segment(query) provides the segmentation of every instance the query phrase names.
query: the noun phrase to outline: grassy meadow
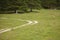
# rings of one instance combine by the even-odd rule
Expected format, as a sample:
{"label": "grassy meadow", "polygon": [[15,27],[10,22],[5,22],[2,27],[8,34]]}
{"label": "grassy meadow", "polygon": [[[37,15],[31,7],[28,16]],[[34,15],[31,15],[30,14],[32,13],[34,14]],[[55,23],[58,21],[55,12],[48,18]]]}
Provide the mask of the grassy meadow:
{"label": "grassy meadow", "polygon": [[[5,33],[0,34],[0,40],[60,40],[60,10],[46,10],[43,9],[39,10],[35,12],[26,13],[22,14],[0,14],[0,29],[9,28],[15,27],[26,23],[25,21],[20,21],[16,19],[30,20],[34,21],[33,20],[39,21],[38,22],[38,24],[33,25],[29,25],[19,28],[15,30],[10,31]],[[9,19],[6,19],[7,18]]]}

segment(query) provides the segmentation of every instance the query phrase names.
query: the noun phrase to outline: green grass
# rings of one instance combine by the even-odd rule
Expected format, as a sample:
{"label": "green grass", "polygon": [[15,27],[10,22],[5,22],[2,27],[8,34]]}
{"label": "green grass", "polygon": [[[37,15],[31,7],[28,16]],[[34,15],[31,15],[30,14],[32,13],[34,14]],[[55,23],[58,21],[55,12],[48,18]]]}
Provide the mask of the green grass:
{"label": "green grass", "polygon": [[[34,25],[29,25],[21,28],[18,28],[18,29],[7,32],[6,33],[0,34],[0,40],[60,40],[60,10],[44,10],[44,9],[40,10],[38,12],[25,13],[25,14],[0,14],[0,17],[6,17],[9,18],[8,20],[5,19],[4,21],[3,19],[0,19],[1,21],[0,21],[0,29],[5,28],[5,25],[7,27],[7,26],[12,26],[12,27],[14,26],[15,27],[16,25],[20,25],[26,23],[26,22],[22,22],[22,21],[19,22],[19,21],[16,21],[15,19],[23,19],[23,20],[37,20],[39,23]],[[7,25],[5,23],[12,23],[11,25],[10,24]],[[14,23],[16,23],[14,24]],[[2,25],[2,26],[1,25]],[[13,26],[12,25],[13,25]]]}
{"label": "green grass", "polygon": [[19,19],[10,18],[4,19],[7,17],[0,17],[0,29],[10,28],[14,27],[19,26],[26,23],[25,21],[17,20]]}

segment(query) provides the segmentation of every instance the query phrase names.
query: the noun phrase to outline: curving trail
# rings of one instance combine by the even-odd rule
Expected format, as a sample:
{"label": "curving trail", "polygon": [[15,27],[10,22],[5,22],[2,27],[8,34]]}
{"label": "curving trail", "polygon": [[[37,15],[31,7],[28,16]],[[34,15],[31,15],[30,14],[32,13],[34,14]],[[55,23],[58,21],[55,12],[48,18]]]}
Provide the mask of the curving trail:
{"label": "curving trail", "polygon": [[[17,20],[22,21],[26,21],[27,23],[22,25],[11,28],[6,29],[2,29],[0,30],[0,34],[3,33],[14,30],[15,29],[23,27],[29,25],[33,25],[38,23],[38,21],[34,21],[26,20],[17,19]],[[5,19],[5,18],[4,17],[4,19]],[[7,17],[7,19],[8,19],[8,18]]]}

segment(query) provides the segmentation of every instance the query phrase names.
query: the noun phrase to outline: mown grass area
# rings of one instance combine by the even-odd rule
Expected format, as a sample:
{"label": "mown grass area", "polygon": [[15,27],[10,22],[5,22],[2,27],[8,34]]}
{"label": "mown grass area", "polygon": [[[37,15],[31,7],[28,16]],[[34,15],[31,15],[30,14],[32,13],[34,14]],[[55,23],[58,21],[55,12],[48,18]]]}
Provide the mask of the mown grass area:
{"label": "mown grass area", "polygon": [[[0,34],[0,40],[60,40],[60,10],[44,10],[44,9],[40,10],[38,12],[24,13],[24,14],[0,14],[0,17],[7,17],[7,18],[11,18],[8,21],[12,21],[12,19],[23,19],[23,20],[32,20],[32,21],[35,20],[38,21],[38,24],[35,24],[35,25],[29,25],[21,28],[19,28],[15,30],[10,31],[2,34]],[[25,22],[17,22],[17,23],[15,23],[14,27],[16,24],[20,24]],[[4,24],[5,22],[4,23],[1,21],[1,23],[0,24],[3,23]],[[14,22],[12,24],[14,23]],[[5,21],[5,20],[4,21]],[[15,20],[16,21],[16,20]],[[0,27],[1,27],[1,26]]]}

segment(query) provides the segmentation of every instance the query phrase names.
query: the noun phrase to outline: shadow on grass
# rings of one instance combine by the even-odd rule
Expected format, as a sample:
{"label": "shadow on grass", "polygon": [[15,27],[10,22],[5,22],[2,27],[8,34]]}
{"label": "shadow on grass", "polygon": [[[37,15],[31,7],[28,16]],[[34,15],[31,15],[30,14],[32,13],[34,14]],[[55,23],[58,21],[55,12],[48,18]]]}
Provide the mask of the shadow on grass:
{"label": "shadow on grass", "polygon": [[[6,12],[2,11],[4,12],[0,12],[0,14],[16,14],[15,12]],[[21,14],[28,13],[32,13],[30,11],[26,11],[28,12],[18,12],[17,14]],[[37,11],[32,11],[33,14],[34,13],[40,13]]]}
{"label": "shadow on grass", "polygon": [[[0,14],[17,14],[14,12],[0,12]],[[18,12],[18,14],[24,14],[24,12]]]}
{"label": "shadow on grass", "polygon": [[33,12],[28,11],[24,13],[39,13],[39,11],[31,11]]}

